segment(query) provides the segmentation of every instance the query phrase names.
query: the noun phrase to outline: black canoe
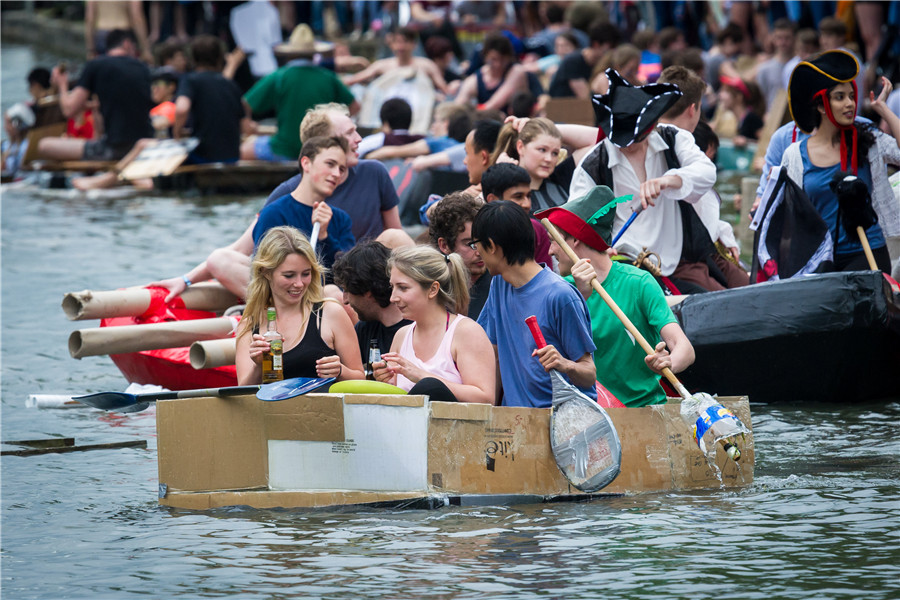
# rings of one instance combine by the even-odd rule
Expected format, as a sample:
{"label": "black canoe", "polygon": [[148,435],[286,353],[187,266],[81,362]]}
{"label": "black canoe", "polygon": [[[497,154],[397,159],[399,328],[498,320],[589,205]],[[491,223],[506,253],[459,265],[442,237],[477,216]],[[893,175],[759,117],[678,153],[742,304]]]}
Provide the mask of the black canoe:
{"label": "black canoe", "polygon": [[818,402],[846,404],[900,397],[900,297],[880,272],[860,271],[826,274],[753,285],[747,287],[691,296],[672,308],[696,351],[696,362],[681,375],[690,389],[723,395],[747,395],[754,402]]}

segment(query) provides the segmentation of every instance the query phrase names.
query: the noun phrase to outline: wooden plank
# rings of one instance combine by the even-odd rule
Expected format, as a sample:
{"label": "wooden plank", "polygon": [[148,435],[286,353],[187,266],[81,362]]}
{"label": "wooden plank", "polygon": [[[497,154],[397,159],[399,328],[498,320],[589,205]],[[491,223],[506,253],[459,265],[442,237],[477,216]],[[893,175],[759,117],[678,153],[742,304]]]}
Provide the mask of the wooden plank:
{"label": "wooden plank", "polygon": [[131,441],[88,445],[74,446],[67,446],[24,450],[6,451],[0,452],[2,456],[10,455],[15,456],[31,456],[55,453],[63,453],[107,449],[134,448],[146,448],[147,444],[146,440],[135,440]]}
{"label": "wooden plank", "polygon": [[74,438],[46,438],[44,439],[9,441],[3,441],[2,444],[7,445],[20,445],[29,446],[35,448],[53,448],[74,445]]}

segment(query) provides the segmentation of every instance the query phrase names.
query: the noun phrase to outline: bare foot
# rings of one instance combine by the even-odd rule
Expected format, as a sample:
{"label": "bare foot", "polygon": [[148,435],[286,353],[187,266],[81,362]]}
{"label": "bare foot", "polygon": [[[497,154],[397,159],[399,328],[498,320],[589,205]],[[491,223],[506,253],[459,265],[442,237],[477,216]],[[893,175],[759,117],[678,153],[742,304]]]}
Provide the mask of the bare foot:
{"label": "bare foot", "polygon": [[116,173],[102,173],[102,174],[86,177],[73,178],[72,182],[72,186],[76,189],[84,191],[96,189],[105,189],[118,185],[118,177]]}

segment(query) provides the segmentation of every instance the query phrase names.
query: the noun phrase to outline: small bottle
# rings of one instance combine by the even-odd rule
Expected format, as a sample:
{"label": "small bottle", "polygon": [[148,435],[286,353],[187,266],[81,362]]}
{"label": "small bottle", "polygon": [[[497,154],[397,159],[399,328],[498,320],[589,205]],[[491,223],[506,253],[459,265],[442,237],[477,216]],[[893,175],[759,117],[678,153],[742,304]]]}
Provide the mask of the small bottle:
{"label": "small bottle", "polygon": [[276,329],[276,311],[274,307],[267,308],[267,331],[263,334],[265,339],[269,342],[270,347],[269,351],[264,352],[262,363],[262,383],[269,383],[284,380],[282,359],[283,341],[283,337]]}
{"label": "small bottle", "polygon": [[720,404],[708,394],[698,393],[683,401],[680,410],[681,417],[691,430],[694,440],[703,453],[707,454],[707,448],[712,448],[717,443],[721,442],[725,451],[732,460],[739,461],[741,454],[737,442],[738,438],[749,432],[745,425],[729,410]]}
{"label": "small bottle", "polygon": [[366,375],[366,379],[371,380],[375,380],[374,371],[374,364],[381,361],[381,354],[377,339],[372,338],[370,341],[368,355],[368,360],[365,367]]}

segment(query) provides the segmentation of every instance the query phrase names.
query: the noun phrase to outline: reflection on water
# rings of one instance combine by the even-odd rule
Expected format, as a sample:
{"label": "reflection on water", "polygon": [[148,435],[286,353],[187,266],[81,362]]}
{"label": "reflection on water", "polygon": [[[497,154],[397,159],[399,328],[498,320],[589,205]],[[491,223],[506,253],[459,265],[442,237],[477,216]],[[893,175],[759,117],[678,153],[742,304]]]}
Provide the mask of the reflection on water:
{"label": "reflection on water", "polygon": [[856,407],[753,405],[757,481],[747,489],[647,495],[577,504],[451,508],[432,511],[359,509],[288,511],[233,508],[199,513],[158,507],[155,410],[117,417],[91,410],[43,411],[24,408],[28,393],[80,393],[123,389],[126,383],[107,357],[70,359],[65,342],[71,330],[97,324],[67,322],[59,305],[65,292],[84,289],[113,289],[185,272],[212,249],[235,240],[261,205],[258,198],[182,198],[178,196],[50,193],[2,189],[2,380],[0,386],[3,440],[71,436],[80,444],[147,439],[149,448],[2,458],[2,595],[4,599],[221,597],[248,598],[482,598],[486,597],[647,598],[900,598],[900,552],[897,548],[900,480],[899,402]]}

